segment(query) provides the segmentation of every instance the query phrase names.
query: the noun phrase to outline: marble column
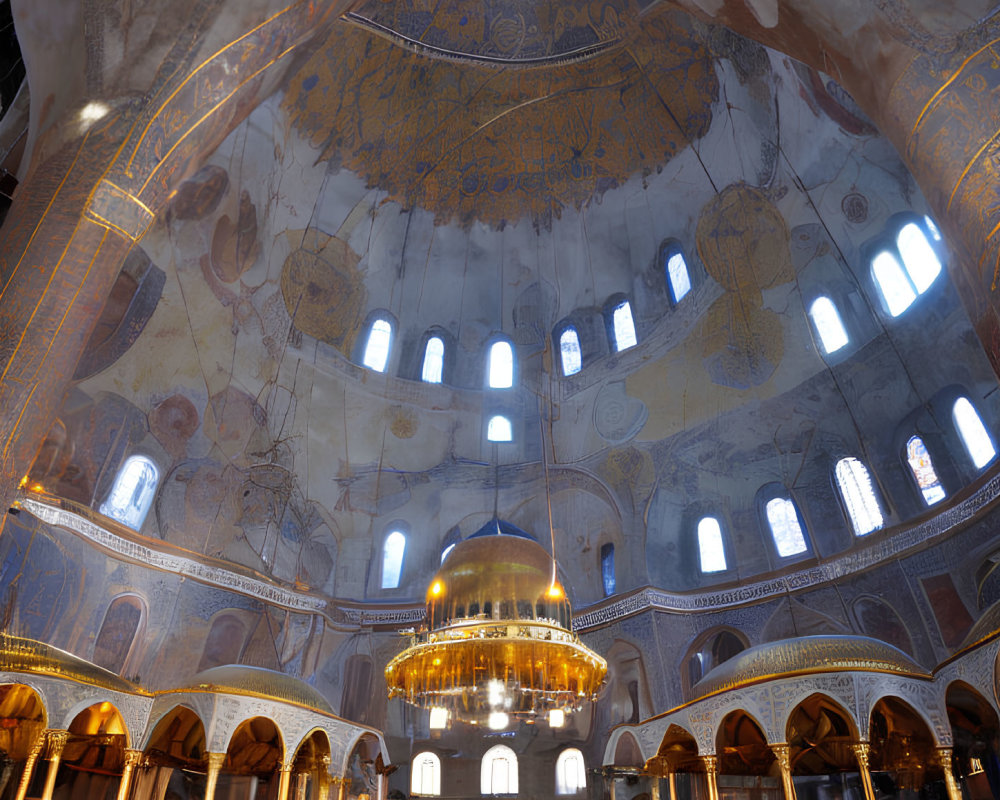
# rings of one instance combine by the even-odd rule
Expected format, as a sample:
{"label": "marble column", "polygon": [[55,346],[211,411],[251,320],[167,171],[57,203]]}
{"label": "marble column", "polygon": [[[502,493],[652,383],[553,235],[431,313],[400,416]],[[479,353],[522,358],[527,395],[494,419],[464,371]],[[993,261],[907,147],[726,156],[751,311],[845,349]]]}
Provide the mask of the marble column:
{"label": "marble column", "polygon": [[859,772],[862,782],[866,800],[875,800],[875,795],[869,768],[870,742],[854,742],[851,746],[859,765]]}
{"label": "marble column", "polygon": [[282,762],[279,767],[278,800],[288,800],[291,771],[293,766],[292,762]]}
{"label": "marble column", "polygon": [[317,791],[314,793],[317,800],[329,800],[330,790],[331,784],[334,780],[329,772],[331,761],[331,756],[325,755],[319,758],[320,765],[317,771]]}
{"label": "marble column", "polygon": [[129,749],[125,749],[124,754],[124,763],[123,772],[120,780],[117,800],[127,800],[129,793],[134,769],[138,766],[141,761],[143,754],[142,750]]}
{"label": "marble column", "polygon": [[26,795],[30,784],[36,762],[45,744],[47,738],[46,731],[41,731],[36,737],[32,744],[23,770],[21,776],[16,796],[16,800],[25,800]]}
{"label": "marble column", "polygon": [[708,800],[719,800],[717,779],[718,769],[718,757],[713,754],[709,755],[704,755],[700,757],[705,767],[707,788],[708,792]]}
{"label": "marble column", "polygon": [[954,774],[952,763],[952,747],[937,747],[937,754],[939,763],[943,771],[947,790],[949,796],[949,800],[962,800],[962,793]]}
{"label": "marble column", "polygon": [[55,785],[58,769],[61,759],[61,755],[68,740],[69,732],[65,730],[49,730],[47,734],[48,748],[48,770],[41,800],[52,800],[52,796]]}
{"label": "marble column", "polygon": [[791,759],[790,746],[786,743],[770,744],[771,749],[774,754],[779,765],[785,797],[785,800],[796,800],[796,796],[794,784],[791,771]]}
{"label": "marble column", "polygon": [[210,752],[205,755],[207,755],[208,767],[204,800],[214,800],[214,796],[219,773],[226,757],[226,753],[214,753]]}
{"label": "marble column", "polygon": [[668,778],[669,800],[677,800],[676,775],[675,771],[671,770],[668,774]]}

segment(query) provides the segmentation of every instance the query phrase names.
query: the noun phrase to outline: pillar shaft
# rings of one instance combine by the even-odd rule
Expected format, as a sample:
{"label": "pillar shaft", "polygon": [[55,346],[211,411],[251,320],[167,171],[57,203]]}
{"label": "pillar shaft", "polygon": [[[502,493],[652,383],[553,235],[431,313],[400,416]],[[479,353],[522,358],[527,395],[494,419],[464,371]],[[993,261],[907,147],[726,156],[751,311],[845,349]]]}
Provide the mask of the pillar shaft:
{"label": "pillar shaft", "polygon": [[124,763],[122,776],[120,780],[117,800],[127,800],[130,791],[132,778],[135,769],[141,761],[143,754],[141,750],[127,749],[124,752]]}
{"label": "pillar shaft", "polygon": [[48,770],[41,800],[51,800],[55,784],[62,753],[69,736],[69,732],[65,730],[49,730],[47,734],[48,748]]}
{"label": "pillar shaft", "polygon": [[22,773],[20,779],[16,796],[16,800],[25,800],[26,795],[32,778],[35,765],[46,741],[46,732],[43,731],[38,734],[33,743],[30,750]]}
{"label": "pillar shaft", "polygon": [[949,800],[962,800],[962,795],[961,790],[955,777],[952,765],[952,747],[938,747],[937,750],[939,763],[943,771],[947,790],[949,796]]}
{"label": "pillar shaft", "polygon": [[718,767],[718,757],[715,755],[702,755],[701,759],[705,766],[708,795],[708,800],[719,800],[717,779]]}
{"label": "pillar shaft", "polygon": [[781,774],[785,798],[787,800],[796,800],[796,796],[794,784],[791,771],[791,759],[790,746],[786,743],[778,743],[770,746],[778,762]]}
{"label": "pillar shaft", "polygon": [[674,771],[670,771],[668,777],[669,800],[677,800],[676,778],[676,774]]}
{"label": "pillar shaft", "polygon": [[204,800],[214,800],[215,791],[219,773],[224,762],[226,753],[207,753],[208,768],[206,780],[206,787],[204,796]]}
{"label": "pillar shaft", "polygon": [[870,744],[867,742],[856,742],[851,745],[853,751],[857,759],[859,767],[859,771],[865,795],[865,800],[875,800],[875,794],[870,772],[869,767]]}
{"label": "pillar shaft", "polygon": [[292,767],[292,763],[288,762],[283,762],[279,768],[278,800],[288,800],[290,784],[290,779]]}

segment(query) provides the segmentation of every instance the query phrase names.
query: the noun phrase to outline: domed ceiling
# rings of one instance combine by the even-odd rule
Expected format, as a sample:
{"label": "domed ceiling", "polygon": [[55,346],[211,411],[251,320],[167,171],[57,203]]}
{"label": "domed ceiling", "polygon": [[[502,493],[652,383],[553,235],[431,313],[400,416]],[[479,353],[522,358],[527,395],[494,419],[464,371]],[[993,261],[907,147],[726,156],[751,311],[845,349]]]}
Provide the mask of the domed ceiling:
{"label": "domed ceiling", "polygon": [[[884,538],[926,509],[899,461],[902,431],[952,443],[942,399],[965,391],[990,425],[1000,417],[995,378],[946,274],[902,317],[886,314],[872,285],[868,259],[902,213],[922,219],[927,205],[894,151],[834,81],[760,45],[661,5],[501,2],[480,4],[370,1],[342,20],[278,92],[254,111],[187,183],[129,260],[32,476],[47,489],[97,508],[127,454],[146,453],[160,469],[162,487],[142,532],[340,598],[418,600],[447,543],[472,533],[496,513],[549,542],[547,496],[551,498],[556,554],[577,608],[603,598],[599,553],[614,544],[618,592],[649,585],[676,591],[748,580],[813,564]],[[883,496],[888,532],[856,540],[832,485],[833,463],[848,454],[867,461]],[[796,500],[808,530],[809,551],[791,561],[778,557],[761,524],[761,491],[780,486]],[[805,309],[821,293],[840,303],[851,341],[842,353],[824,357]],[[701,574],[694,545],[694,525],[706,513],[721,519],[729,565],[723,573]],[[511,338],[517,356],[513,389],[486,389],[485,350],[498,334]],[[391,321],[393,334],[386,373],[360,367],[368,326],[379,314]],[[603,312],[622,298],[630,301],[639,343],[612,353]],[[409,535],[400,587],[381,588],[381,542],[393,528]],[[584,367],[563,378],[552,335],[562,321],[579,330]],[[664,245],[681,248],[693,280],[690,294],[673,303],[664,275]],[[950,496],[977,479],[956,445],[935,461]],[[423,347],[430,331],[446,342],[445,382],[420,382]],[[485,421],[496,413],[513,420],[513,442],[487,442]]]}

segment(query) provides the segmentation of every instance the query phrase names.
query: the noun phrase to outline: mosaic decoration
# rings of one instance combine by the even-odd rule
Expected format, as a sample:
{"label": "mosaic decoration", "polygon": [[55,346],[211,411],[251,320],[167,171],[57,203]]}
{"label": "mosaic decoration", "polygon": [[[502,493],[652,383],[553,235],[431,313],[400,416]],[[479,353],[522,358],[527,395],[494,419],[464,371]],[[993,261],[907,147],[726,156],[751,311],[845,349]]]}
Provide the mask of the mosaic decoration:
{"label": "mosaic decoration", "polygon": [[579,209],[639,172],[656,170],[708,130],[718,86],[710,55],[692,27],[694,23],[682,15],[663,14],[646,20],[624,45],[581,62],[531,70],[427,59],[354,26],[338,27],[319,51],[292,77],[283,104],[296,128],[321,151],[320,159],[350,168],[406,208],[418,206],[432,211],[441,223],[456,217],[465,226],[477,220],[500,227],[524,218],[545,227],[566,208]]}

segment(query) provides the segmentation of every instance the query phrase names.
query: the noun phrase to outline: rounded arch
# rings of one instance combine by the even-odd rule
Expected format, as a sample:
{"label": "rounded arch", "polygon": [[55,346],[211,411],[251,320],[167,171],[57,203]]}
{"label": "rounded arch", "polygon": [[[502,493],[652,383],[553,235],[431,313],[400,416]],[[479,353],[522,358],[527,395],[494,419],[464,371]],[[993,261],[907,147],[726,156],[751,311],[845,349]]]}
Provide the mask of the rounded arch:
{"label": "rounded arch", "polygon": [[6,723],[0,730],[0,746],[12,760],[21,761],[27,759],[33,742],[46,729],[48,715],[44,700],[40,693],[30,685],[18,683],[0,685],[0,716]]}
{"label": "rounded arch", "polygon": [[128,592],[117,595],[110,601],[94,644],[92,662],[114,673],[123,674],[134,661],[133,655],[142,636],[148,612],[146,600],[136,592]]}
{"label": "rounded arch", "polygon": [[665,732],[660,744],[655,758],[659,763],[658,773],[663,774],[682,772],[704,772],[704,766],[699,756],[699,748],[693,733],[677,723],[672,723]]}
{"label": "rounded arch", "polygon": [[[926,728],[936,746],[951,746],[949,741],[937,741],[936,729],[938,720],[934,718],[931,710],[915,705],[905,698],[902,693],[889,686],[874,694],[869,700],[866,718],[869,726],[868,731],[868,739],[872,739],[871,728],[872,714],[877,706],[884,701],[894,702],[900,704],[918,717],[920,721]],[[944,703],[933,711],[944,711]],[[934,697],[938,697],[937,692]]]}
{"label": "rounded arch", "polygon": [[226,746],[226,756],[223,768],[226,772],[238,774],[253,775],[264,778],[272,776],[284,760],[285,750],[283,735],[276,721],[266,717],[256,716],[242,720],[229,736]]}
{"label": "rounded arch", "polygon": [[848,772],[857,768],[856,758],[851,746],[860,739],[859,730],[851,714],[837,701],[822,692],[816,692],[801,700],[788,716],[785,741],[789,744],[793,774],[806,775],[826,775],[837,772]]}
{"label": "rounded arch", "polygon": [[410,795],[431,796],[439,796],[441,792],[441,761],[438,754],[429,750],[424,750],[414,756],[411,762],[410,787]]}
{"label": "rounded arch", "polygon": [[619,737],[615,749],[613,763],[616,766],[623,766],[642,767],[644,763],[639,743],[635,736],[629,731],[624,731]]}
{"label": "rounded arch", "polygon": [[1000,732],[1000,718],[991,702],[978,690],[964,681],[954,679],[945,689],[945,703],[952,734],[955,775],[968,785],[978,784],[984,795],[1000,796],[1000,764],[997,753],[997,743]]}
{"label": "rounded arch", "polygon": [[199,769],[204,767],[207,749],[207,743],[204,722],[195,710],[183,704],[178,704],[169,709],[159,717],[147,738],[144,751],[151,762],[176,768]]}
{"label": "rounded arch", "polygon": [[197,672],[201,672],[214,667],[238,663],[252,628],[248,623],[245,612],[239,609],[225,609],[213,616],[205,641]]}
{"label": "rounded arch", "polygon": [[320,796],[328,789],[330,780],[329,771],[331,760],[331,745],[329,735],[323,727],[315,727],[302,738],[295,749],[295,755],[292,761],[292,778],[294,782],[295,797]]}
{"label": "rounded arch", "polygon": [[639,647],[623,639],[616,639],[607,653],[608,673],[607,683],[602,698],[607,705],[611,725],[624,722],[633,724],[652,715],[653,707],[642,652]]}
{"label": "rounded arch", "polygon": [[737,628],[726,625],[719,625],[708,629],[697,635],[687,649],[680,664],[680,672],[683,696],[685,700],[694,699],[694,687],[708,672],[750,646],[749,638]]}
{"label": "rounded arch", "polygon": [[555,794],[560,795],[573,795],[586,790],[586,768],[583,754],[577,747],[565,747],[560,752],[556,760],[555,769]]}
{"label": "rounded arch", "polygon": [[81,735],[123,735],[124,748],[131,747],[131,734],[126,725],[123,716],[109,695],[96,695],[80,700],[65,715],[62,728]]}
{"label": "rounded arch", "polygon": [[868,740],[871,744],[869,763],[871,771],[889,773],[896,785],[903,790],[921,791],[927,783],[943,779],[943,775],[938,761],[933,727],[921,712],[905,700],[895,695],[886,694],[873,704],[870,715]]}
{"label": "rounded arch", "polygon": [[775,758],[767,741],[763,726],[751,713],[743,709],[735,709],[727,714],[720,722],[716,735],[716,753],[719,759],[719,774],[767,776],[771,774]]}
{"label": "rounded arch", "polygon": [[481,763],[481,795],[499,795],[518,794],[518,761],[515,752],[509,747],[501,743],[490,748],[483,756]]}

